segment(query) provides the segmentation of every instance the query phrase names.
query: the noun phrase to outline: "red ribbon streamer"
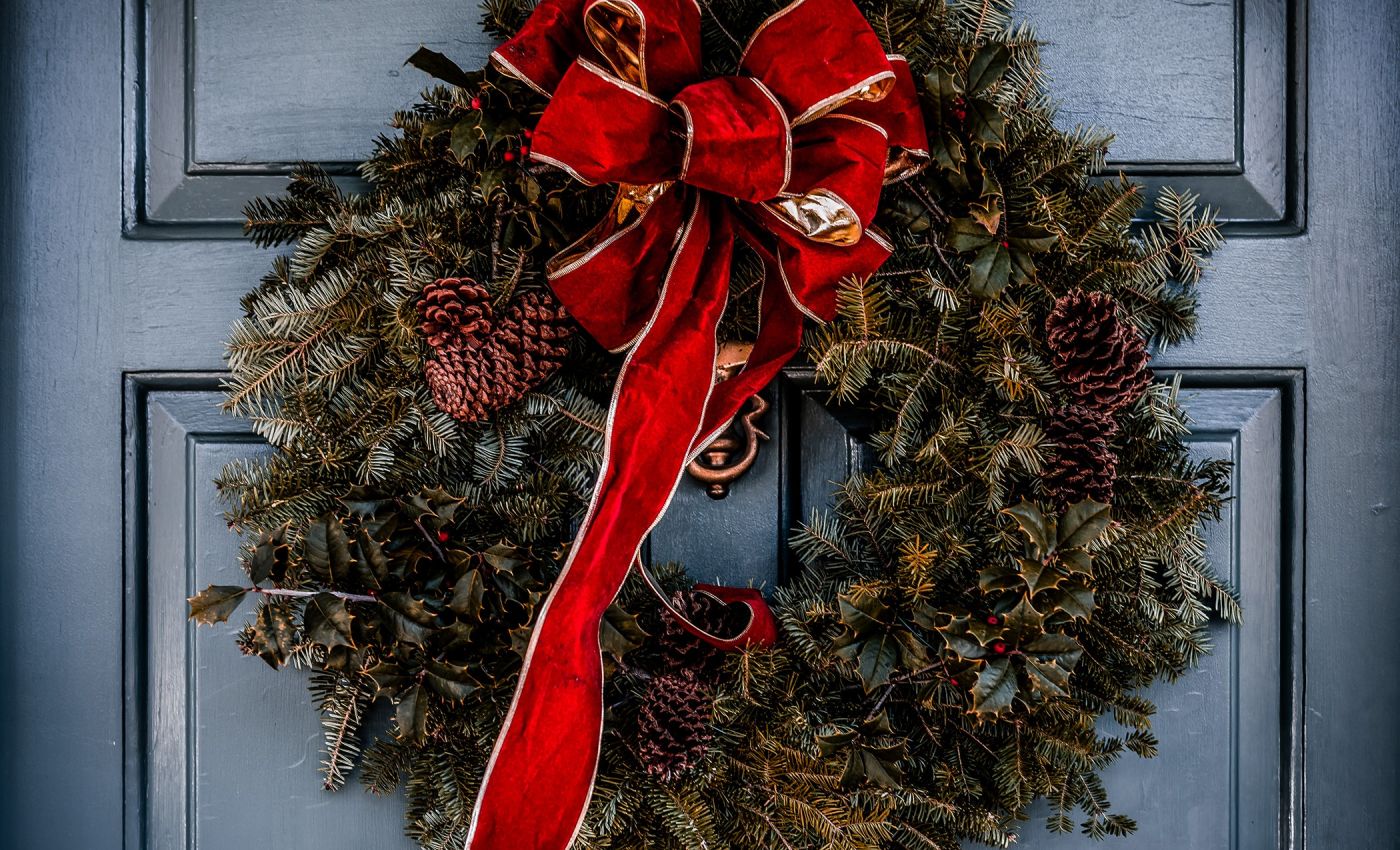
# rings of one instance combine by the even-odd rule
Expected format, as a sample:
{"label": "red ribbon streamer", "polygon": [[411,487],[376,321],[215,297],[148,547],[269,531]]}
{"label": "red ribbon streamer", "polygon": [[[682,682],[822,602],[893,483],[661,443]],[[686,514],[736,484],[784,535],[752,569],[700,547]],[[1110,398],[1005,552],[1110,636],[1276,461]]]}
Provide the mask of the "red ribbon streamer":
{"label": "red ribbon streamer", "polygon": [[[511,708],[486,769],[467,841],[468,850],[566,850],[579,832],[592,790],[601,737],[603,672],[598,641],[599,624],[648,534],[660,520],[687,464],[798,351],[805,315],[825,322],[834,316],[838,281],[868,276],[890,251],[870,230],[883,184],[910,161],[927,161],[926,141],[912,76],[904,59],[888,56],[851,0],[797,0],[765,21],[748,44],[738,74],[700,81],[700,10],[693,0],[543,0],[518,35],[492,54],[495,65],[552,98],[533,134],[533,155],[589,183],[619,183],[619,197],[609,218],[550,263],[550,285],[585,329],[610,350],[629,349],[616,382],[605,434],[603,466],[587,515],[534,628]],[[746,367],[731,379],[715,383],[716,328],[726,304],[734,238],[752,245],[766,263],[758,336]],[[778,637],[774,620],[758,590],[706,587],[717,598],[746,605],[753,617],[742,634],[725,640],[686,626],[723,649],[770,644]]]}

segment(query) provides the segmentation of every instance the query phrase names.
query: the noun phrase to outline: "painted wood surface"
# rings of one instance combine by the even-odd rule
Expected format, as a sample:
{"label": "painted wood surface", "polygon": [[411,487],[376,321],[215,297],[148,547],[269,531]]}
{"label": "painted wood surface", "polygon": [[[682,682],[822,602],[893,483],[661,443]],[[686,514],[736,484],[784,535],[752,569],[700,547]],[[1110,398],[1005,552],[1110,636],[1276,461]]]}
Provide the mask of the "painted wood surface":
{"label": "painted wood surface", "polygon": [[[318,845],[309,836],[345,829],[388,848],[399,824],[397,803],[319,793],[310,739],[315,723],[296,679],[229,656],[226,632],[194,635],[180,619],[186,585],[228,567],[229,540],[219,540],[204,480],[219,457],[256,449],[213,412],[209,372],[221,369],[221,339],[267,256],[229,237],[228,223],[247,194],[276,190],[288,160],[353,161],[390,110],[411,101],[422,80],[395,64],[423,40],[473,65],[487,52],[469,4],[431,0],[409,2],[253,0],[10,0],[1,32],[0,215],[0,517],[0,791],[0,846],[85,850]],[[1121,129],[1118,162],[1137,177],[1199,188],[1235,221],[1202,297],[1202,336],[1156,365],[1182,369],[1199,395],[1197,449],[1238,459],[1237,502],[1212,541],[1245,590],[1250,618],[1241,631],[1221,631],[1217,656],[1162,699],[1163,758],[1115,766],[1109,787],[1117,804],[1149,828],[1127,847],[1394,847],[1400,827],[1399,645],[1392,638],[1400,559],[1400,398],[1394,197],[1400,189],[1399,7],[1353,0],[1200,1],[1024,0],[1044,38],[1067,122],[1092,121]],[[796,512],[822,498],[820,477],[856,462],[843,425],[802,395],[795,375],[769,425],[786,440],[757,477],[742,483],[744,497]],[[666,525],[653,549],[701,553],[724,509],[700,500]],[[748,533],[754,553],[779,551],[768,507]],[[284,720],[268,724],[237,708],[252,697]],[[261,794],[288,801],[274,817],[250,805]],[[1030,824],[1026,844],[1064,847]],[[718,553],[743,551],[749,543],[732,535]]]}

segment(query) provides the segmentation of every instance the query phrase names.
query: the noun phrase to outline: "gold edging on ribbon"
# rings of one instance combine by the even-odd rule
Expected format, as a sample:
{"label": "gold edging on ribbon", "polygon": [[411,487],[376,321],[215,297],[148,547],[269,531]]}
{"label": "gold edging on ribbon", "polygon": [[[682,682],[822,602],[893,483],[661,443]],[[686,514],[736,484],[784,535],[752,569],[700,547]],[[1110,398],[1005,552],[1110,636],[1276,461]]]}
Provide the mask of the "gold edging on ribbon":
{"label": "gold edging on ribbon", "polygon": [[786,191],[791,179],[793,154],[792,126],[788,120],[786,113],[777,97],[765,83],[753,76],[743,77],[753,82],[770,101],[777,112],[784,131],[785,150],[784,177],[781,187],[776,194],[781,195]]}

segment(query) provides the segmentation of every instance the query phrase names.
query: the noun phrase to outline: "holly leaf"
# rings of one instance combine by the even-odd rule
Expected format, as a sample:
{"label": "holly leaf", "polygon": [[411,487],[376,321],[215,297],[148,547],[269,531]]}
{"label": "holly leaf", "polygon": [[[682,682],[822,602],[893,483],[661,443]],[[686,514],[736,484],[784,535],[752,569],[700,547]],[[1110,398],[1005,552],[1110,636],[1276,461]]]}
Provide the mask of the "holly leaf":
{"label": "holly leaf", "polygon": [[381,544],[361,528],[355,536],[359,557],[354,560],[355,573],[364,586],[377,590],[381,587],[381,583],[389,574],[390,564]]}
{"label": "holly leaf", "polygon": [[1068,671],[1061,668],[1055,662],[1044,662],[1027,656],[1024,660],[1028,680],[1033,689],[1049,696],[1065,696],[1070,675]]}
{"label": "holly leaf", "polygon": [[1058,613],[1062,613],[1073,619],[1085,621],[1089,620],[1095,607],[1095,603],[1093,591],[1082,585],[1072,583],[1048,592],[1039,598],[1044,606]]}
{"label": "holly leaf", "polygon": [[263,534],[255,545],[248,561],[248,572],[254,584],[259,584],[270,579],[278,583],[285,578],[290,558],[289,546],[285,542],[288,525],[284,524],[279,529]]}
{"label": "holly leaf", "polygon": [[936,64],[924,77],[925,91],[932,107],[927,114],[937,117],[941,121],[947,112],[951,111],[954,99],[962,93],[957,77],[953,72]]}
{"label": "holly leaf", "polygon": [[842,788],[848,790],[858,788],[865,778],[864,761],[858,748],[852,748],[847,751],[845,767],[839,781]]}
{"label": "holly leaf", "polygon": [[457,614],[478,623],[482,621],[482,614],[485,585],[478,570],[470,570],[456,581],[449,607]]}
{"label": "holly leaf", "polygon": [[260,607],[253,625],[253,633],[258,655],[271,667],[276,668],[284,664],[295,648],[295,626],[293,620],[291,606],[282,602],[266,602]]}
{"label": "holly leaf", "polygon": [[891,202],[881,206],[880,215],[885,222],[913,234],[925,232],[933,226],[933,217],[931,211],[922,203],[907,195],[900,195]]}
{"label": "holly leaf", "polygon": [[834,755],[855,741],[858,733],[852,729],[844,729],[842,730],[816,735],[816,741],[820,754],[824,756]]}
{"label": "holly leaf", "polygon": [[1037,253],[1050,250],[1058,243],[1059,239],[1057,235],[1045,227],[1034,225],[1023,225],[1010,230],[1008,237],[1011,246],[1019,251],[1029,253]]}
{"label": "holly leaf", "polygon": [[972,624],[968,615],[952,619],[948,625],[938,630],[948,647],[961,658],[972,660],[985,657],[987,651],[981,642],[968,635]]}
{"label": "holly leaf", "polygon": [[352,615],[348,611],[345,600],[330,593],[322,592],[310,598],[306,604],[303,616],[303,633],[309,641],[329,647],[354,645],[351,628]]}
{"label": "holly leaf", "polygon": [[1032,686],[1046,693],[1056,696],[1063,696],[1073,669],[1082,655],[1082,647],[1075,639],[1067,635],[1050,633],[1042,635],[1022,648],[1026,671]]}
{"label": "holly leaf", "polygon": [[887,760],[883,758],[874,750],[862,749],[860,753],[863,764],[865,778],[884,788],[895,790],[902,788],[904,777],[903,773],[896,760]]}
{"label": "holly leaf", "polygon": [[883,629],[885,625],[883,618],[888,611],[888,607],[875,592],[863,587],[855,587],[838,597],[838,603],[841,619],[857,639],[877,630]]}
{"label": "holly leaf", "polygon": [[348,541],[343,526],[335,516],[328,515],[313,522],[308,526],[305,536],[305,558],[315,573],[333,584],[343,580],[350,574],[351,560]]}
{"label": "holly leaf", "polygon": [[893,728],[889,718],[887,710],[881,710],[876,716],[861,723],[858,730],[861,735],[873,737],[892,734]]}
{"label": "holly leaf", "polygon": [[392,610],[419,625],[427,627],[437,625],[437,619],[435,615],[422,601],[408,593],[399,591],[382,594],[380,598],[382,602]]}
{"label": "holly leaf", "polygon": [[981,99],[968,99],[967,104],[967,121],[975,141],[979,142],[985,147],[1001,148],[1004,144],[1005,132],[1004,118],[994,103]]}
{"label": "holly leaf", "polygon": [[431,629],[438,624],[435,615],[419,600],[404,591],[383,594],[380,599],[387,609],[388,619],[394,629],[396,640],[420,645],[424,643]]}
{"label": "holly leaf", "polygon": [[519,549],[505,544],[496,544],[486,550],[482,553],[483,560],[495,569],[507,572],[513,575],[516,569],[524,562]]}
{"label": "holly leaf", "polygon": [[1082,647],[1076,639],[1068,635],[1059,633],[1044,633],[1020,647],[1025,654],[1037,656],[1043,660],[1055,660],[1068,669],[1074,667],[1082,653]]}
{"label": "holly leaf", "polygon": [[1098,538],[1111,522],[1111,510],[1108,505],[1089,500],[1084,500],[1070,507],[1060,521],[1058,533],[1058,549],[1085,549]]}
{"label": "holly leaf", "polygon": [[1065,579],[1064,575],[1047,560],[1020,559],[1021,568],[1020,575],[1031,596],[1056,587]]}
{"label": "holly leaf", "polygon": [[929,660],[927,647],[911,632],[901,629],[895,633],[900,652],[900,660],[906,669],[918,669],[927,665]]}
{"label": "holly leaf", "polygon": [[1003,615],[1004,623],[1013,644],[1019,646],[1043,634],[1044,626],[1044,615],[1033,606],[1028,598],[1023,596],[1014,607]]}
{"label": "holly leaf", "polygon": [[449,142],[449,148],[459,163],[463,163],[474,152],[477,145],[484,137],[484,133],[481,128],[482,113],[478,111],[467,115],[453,125]]}
{"label": "holly leaf", "polygon": [[461,701],[480,689],[480,685],[471,674],[468,668],[430,659],[424,661],[424,682],[433,690],[449,700]]}
{"label": "holly leaf", "polygon": [[947,238],[949,246],[955,250],[961,252],[977,250],[989,244],[994,242],[994,237],[976,220],[968,218],[957,218],[950,222]]}
{"label": "holly leaf", "polygon": [[1013,517],[1035,551],[1035,558],[1043,557],[1054,548],[1055,532],[1055,521],[1044,516],[1036,505],[1026,500],[1023,500],[1016,505],[1006,508],[1001,512]]}
{"label": "holly leaf", "polygon": [[968,210],[971,217],[984,228],[987,233],[993,235],[997,233],[1002,215],[1000,207],[994,198],[989,198],[981,202],[970,204]]}
{"label": "holly leaf", "polygon": [[599,628],[599,645],[602,650],[620,660],[629,652],[641,646],[647,635],[637,623],[636,617],[614,602],[605,612]]}
{"label": "holly leaf", "polygon": [[201,624],[207,625],[227,621],[250,591],[248,587],[212,585],[194,596],[187,598],[190,618]]}
{"label": "holly leaf", "polygon": [[1009,658],[1002,657],[986,660],[972,688],[973,703],[972,710],[980,714],[996,714],[1008,710],[1011,706],[1017,691],[1016,677]]}
{"label": "holly leaf", "polygon": [[899,657],[899,650],[897,643],[891,635],[882,632],[865,640],[847,645],[837,650],[837,655],[855,663],[858,674],[867,693],[888,682],[889,677]]}
{"label": "holly leaf", "polygon": [[1027,253],[1017,250],[1013,247],[1009,252],[1011,260],[1011,279],[1013,283],[1022,284],[1030,283],[1035,279],[1036,267],[1033,258]]}
{"label": "holly leaf", "polygon": [[403,690],[414,679],[402,667],[394,663],[382,662],[365,671],[375,683],[379,693],[392,699],[397,698]]}
{"label": "holly leaf", "polygon": [[406,741],[419,746],[426,741],[427,693],[421,684],[415,683],[407,688],[400,697],[396,710],[399,740]]}
{"label": "holly leaf", "polygon": [[509,174],[507,168],[503,166],[493,166],[482,170],[479,176],[478,184],[483,198],[489,200],[497,190],[501,189],[505,184]]}
{"label": "holly leaf", "polygon": [[948,171],[957,171],[965,159],[965,153],[960,139],[952,132],[946,128],[940,128],[929,133],[930,154],[940,167]]}
{"label": "holly leaf", "polygon": [[980,250],[970,266],[969,288],[973,294],[983,298],[991,298],[996,296],[1006,287],[1010,280],[1011,263],[1009,252],[998,242],[993,241],[987,244]]}
{"label": "holly leaf", "polygon": [[1005,591],[1019,588],[1024,582],[1021,571],[1010,563],[1000,562],[983,568],[979,573],[979,588],[984,591]]}
{"label": "holly leaf", "polygon": [[469,73],[443,54],[421,46],[404,62],[405,66],[411,66],[419,69],[438,79],[460,88],[470,89],[479,86],[485,76],[479,72]]}
{"label": "holly leaf", "polygon": [[989,43],[980,48],[973,56],[967,70],[967,94],[972,95],[981,94],[1001,81],[1008,67],[1010,59],[1010,52],[1006,45],[997,43]]}

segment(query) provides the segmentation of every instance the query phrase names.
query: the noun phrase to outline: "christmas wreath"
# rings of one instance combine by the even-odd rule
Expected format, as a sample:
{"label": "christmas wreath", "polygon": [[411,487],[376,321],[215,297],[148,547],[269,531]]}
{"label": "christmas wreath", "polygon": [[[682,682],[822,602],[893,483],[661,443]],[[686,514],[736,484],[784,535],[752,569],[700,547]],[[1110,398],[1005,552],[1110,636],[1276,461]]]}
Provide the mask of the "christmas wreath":
{"label": "christmas wreath", "polygon": [[[998,0],[487,0],[483,26],[503,42],[488,68],[470,72],[424,48],[408,61],[441,80],[378,141],[352,192],[312,165],[297,168],[285,195],[250,203],[246,230],[259,246],[294,244],[248,296],[229,340],[228,411],[247,417],[276,451],[221,472],[231,527],[247,535],[245,585],[210,587],[189,600],[196,621],[226,621],[245,599],[257,600],[239,645],[275,666],[305,666],[327,730],[323,781],[333,790],[355,769],[372,792],[407,791],[407,833],[427,848],[957,848],[965,838],[1005,847],[1035,797],[1049,798],[1051,830],[1128,833],[1133,821],[1111,810],[1097,772],[1123,752],[1155,753],[1145,685],[1183,673],[1206,649],[1209,617],[1237,618],[1236,600],[1207,564],[1200,529],[1226,498],[1229,466],[1189,458],[1175,386],[1148,371],[1149,348],[1176,344],[1195,330],[1195,287],[1220,234],[1192,197],[1163,192],[1151,222],[1134,226],[1142,188],[1100,174],[1109,136],[1056,126],[1034,35]],[[679,564],[644,568],[636,556],[687,465],[794,356],[807,359],[833,401],[868,415],[875,467],[838,485],[830,511],[815,513],[790,539],[803,569],[785,586],[763,590],[694,585]],[[362,742],[361,723],[376,698],[394,705],[394,732]],[[1107,713],[1125,728],[1115,736],[1095,725]]]}

